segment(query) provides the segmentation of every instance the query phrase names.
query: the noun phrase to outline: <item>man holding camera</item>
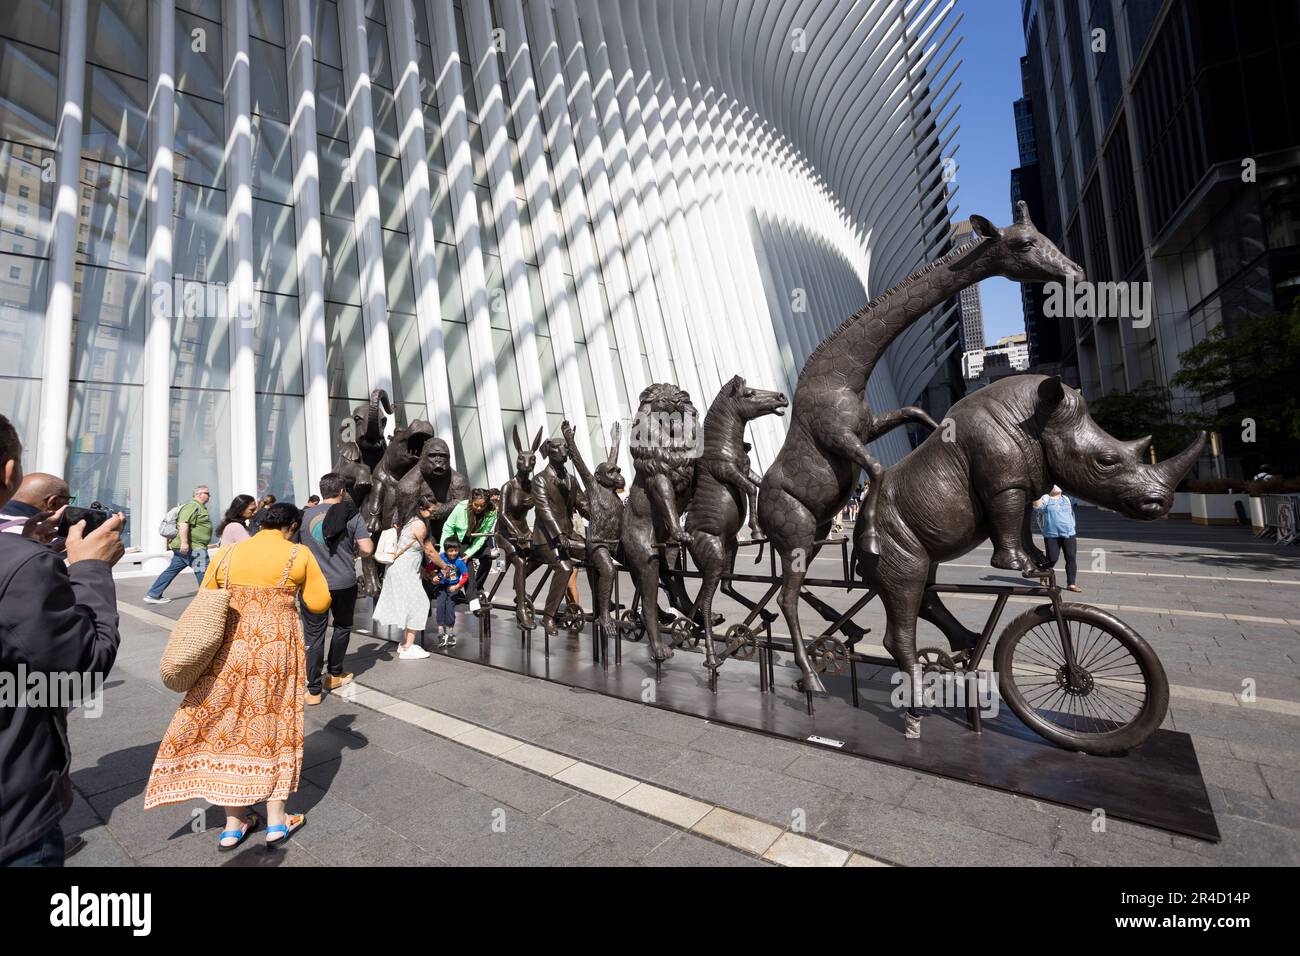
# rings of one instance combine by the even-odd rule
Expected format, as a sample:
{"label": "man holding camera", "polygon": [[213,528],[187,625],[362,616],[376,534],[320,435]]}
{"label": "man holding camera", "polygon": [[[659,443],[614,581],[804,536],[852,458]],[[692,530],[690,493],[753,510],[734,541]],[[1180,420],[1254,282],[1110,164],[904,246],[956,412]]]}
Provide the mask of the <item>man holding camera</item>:
{"label": "man holding camera", "polygon": [[183,506],[177,515],[177,534],[169,540],[168,546],[172,553],[171,563],[159,576],[143,599],[146,604],[167,604],[172,599],[162,596],[165,590],[179,573],[187,567],[192,568],[199,583],[202,583],[208,564],[208,547],[213,534],[213,526],[207,505],[210,495],[208,487],[202,485],[195,487],[192,499]]}
{"label": "man holding camera", "polygon": [[0,532],[21,533],[25,522],[42,512],[52,512],[71,504],[73,497],[66,481],[54,475],[37,472],[26,474],[19,488],[7,504],[0,508]]}
{"label": "man holding camera", "polygon": [[[88,674],[103,680],[114,663],[120,641],[112,567],[125,553],[121,538],[122,514],[113,515],[88,534],[82,521],[66,529],[66,562],[45,545],[57,534],[66,508],[31,515],[20,534],[0,534],[0,673],[49,676],[48,686],[60,686],[59,675]],[[0,866],[62,866],[65,840],[59,823],[72,804],[65,710],[71,701],[45,700],[0,708]],[[22,482],[21,443],[10,421],[0,414],[0,509],[7,504]]]}

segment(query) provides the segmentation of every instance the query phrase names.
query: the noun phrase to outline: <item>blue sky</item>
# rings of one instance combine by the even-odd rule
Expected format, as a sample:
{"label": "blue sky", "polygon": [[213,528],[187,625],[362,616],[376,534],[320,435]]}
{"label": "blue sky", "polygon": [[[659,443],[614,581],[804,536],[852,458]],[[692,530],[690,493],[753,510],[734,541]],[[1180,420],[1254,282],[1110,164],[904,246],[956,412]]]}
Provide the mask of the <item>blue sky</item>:
{"label": "blue sky", "polygon": [[[957,29],[964,37],[958,51],[962,62],[957,74],[960,81],[956,161],[956,220],[980,213],[1001,227],[1010,221],[1010,170],[1018,164],[1012,103],[1021,95],[1019,58],[1024,52],[1019,0],[960,0],[957,9],[965,17]],[[986,337],[990,343],[1000,336],[1024,331],[1019,285],[997,277],[980,284]]]}

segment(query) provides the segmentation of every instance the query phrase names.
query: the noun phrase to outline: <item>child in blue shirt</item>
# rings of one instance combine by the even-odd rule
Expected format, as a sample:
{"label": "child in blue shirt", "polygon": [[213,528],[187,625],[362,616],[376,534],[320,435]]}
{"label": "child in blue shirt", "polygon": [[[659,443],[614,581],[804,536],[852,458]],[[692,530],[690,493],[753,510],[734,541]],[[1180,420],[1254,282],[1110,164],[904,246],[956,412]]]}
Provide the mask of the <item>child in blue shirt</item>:
{"label": "child in blue shirt", "polygon": [[464,586],[468,578],[468,568],[465,560],[460,557],[460,542],[455,538],[448,538],[443,544],[442,560],[446,566],[440,569],[435,566],[432,572],[437,605],[436,622],[441,636],[439,646],[444,648],[456,646],[457,641],[452,629],[455,623],[455,596]]}

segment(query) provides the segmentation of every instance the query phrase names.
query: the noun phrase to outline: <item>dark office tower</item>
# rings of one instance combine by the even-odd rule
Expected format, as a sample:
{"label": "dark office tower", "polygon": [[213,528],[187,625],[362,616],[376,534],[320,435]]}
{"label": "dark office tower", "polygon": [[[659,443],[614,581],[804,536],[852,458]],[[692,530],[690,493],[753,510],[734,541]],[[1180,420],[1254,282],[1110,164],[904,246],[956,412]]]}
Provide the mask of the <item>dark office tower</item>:
{"label": "dark office tower", "polygon": [[[979,285],[975,284],[961,290],[959,294],[963,351],[983,349],[985,345],[981,295]],[[974,237],[973,228],[969,220],[962,220],[954,225],[953,244],[958,246],[971,241]]]}
{"label": "dark office tower", "polygon": [[[1035,83],[1036,57],[1026,56],[1021,58],[1022,88],[1025,94],[1013,104],[1020,166],[1011,171],[1010,197],[1012,208],[1020,201],[1026,202],[1034,218],[1041,220],[1040,229],[1046,230],[1047,213],[1037,146],[1034,104],[1031,93]],[[1077,381],[1077,373],[1062,369],[1061,331],[1058,320],[1045,317],[1043,313],[1043,287],[1039,284],[1021,284],[1021,294],[1025,328],[1028,341],[1030,368],[1064,374],[1071,383]],[[1060,234],[1051,237],[1060,242]]]}
{"label": "dark office tower", "polygon": [[[1022,61],[1024,97],[1015,104],[1021,166],[1012,173],[1012,192],[1028,200],[1039,228],[1085,268],[1091,282],[1150,283],[1152,301],[1146,317],[1066,317],[1055,323],[1042,314],[1042,302],[1026,295],[1026,325],[1034,363],[1050,361],[1049,342],[1056,323],[1061,366],[1074,367],[1087,397],[1135,388],[1148,381],[1166,385],[1179,368],[1179,355],[1223,322],[1230,328],[1240,317],[1289,307],[1300,288],[1300,83],[1300,0],[1258,0],[1248,3],[1197,0],[1023,0],[1026,54]],[[1180,402],[1198,403],[1198,396],[1175,396]],[[1031,129],[1033,161],[1026,152]]]}

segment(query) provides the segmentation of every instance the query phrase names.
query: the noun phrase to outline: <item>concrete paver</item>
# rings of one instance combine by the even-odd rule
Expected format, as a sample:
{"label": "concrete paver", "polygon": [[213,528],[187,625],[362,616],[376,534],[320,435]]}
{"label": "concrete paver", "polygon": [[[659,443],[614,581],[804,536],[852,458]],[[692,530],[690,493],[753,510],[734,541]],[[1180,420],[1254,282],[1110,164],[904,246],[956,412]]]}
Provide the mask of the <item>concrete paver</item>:
{"label": "concrete paver", "polygon": [[[308,812],[310,823],[275,865],[439,865],[456,864],[641,865],[789,864],[878,865],[1296,864],[1300,853],[1300,556],[1254,540],[1244,530],[1165,521],[1142,525],[1090,510],[1080,511],[1081,602],[1115,607],[1153,645],[1174,683],[1168,725],[1191,734],[1224,838],[1217,846],[1113,820],[1099,833],[1090,814],[733,729],[438,656],[424,662],[398,662],[387,642],[357,634],[348,659],[359,685],[308,710],[303,785],[289,806]],[[64,829],[83,840],[69,865],[267,865],[255,841],[229,856],[214,852],[221,814],[194,804],[143,812],[142,793],[158,742],[179,699],[160,686],[155,668],[167,631],[161,619],[178,617],[194,584],[178,578],[173,604],[145,609],[140,601],[149,579],[120,580],[124,640],[97,719],[75,710],[70,718],[75,802]],[[941,571],[940,581],[989,582],[1006,576],[985,566],[988,549],[978,549]],[[953,600],[949,607],[970,627],[982,624],[989,602]],[[878,643],[885,623],[877,601],[858,618]],[[739,606],[720,594],[715,610],[733,618]]]}

